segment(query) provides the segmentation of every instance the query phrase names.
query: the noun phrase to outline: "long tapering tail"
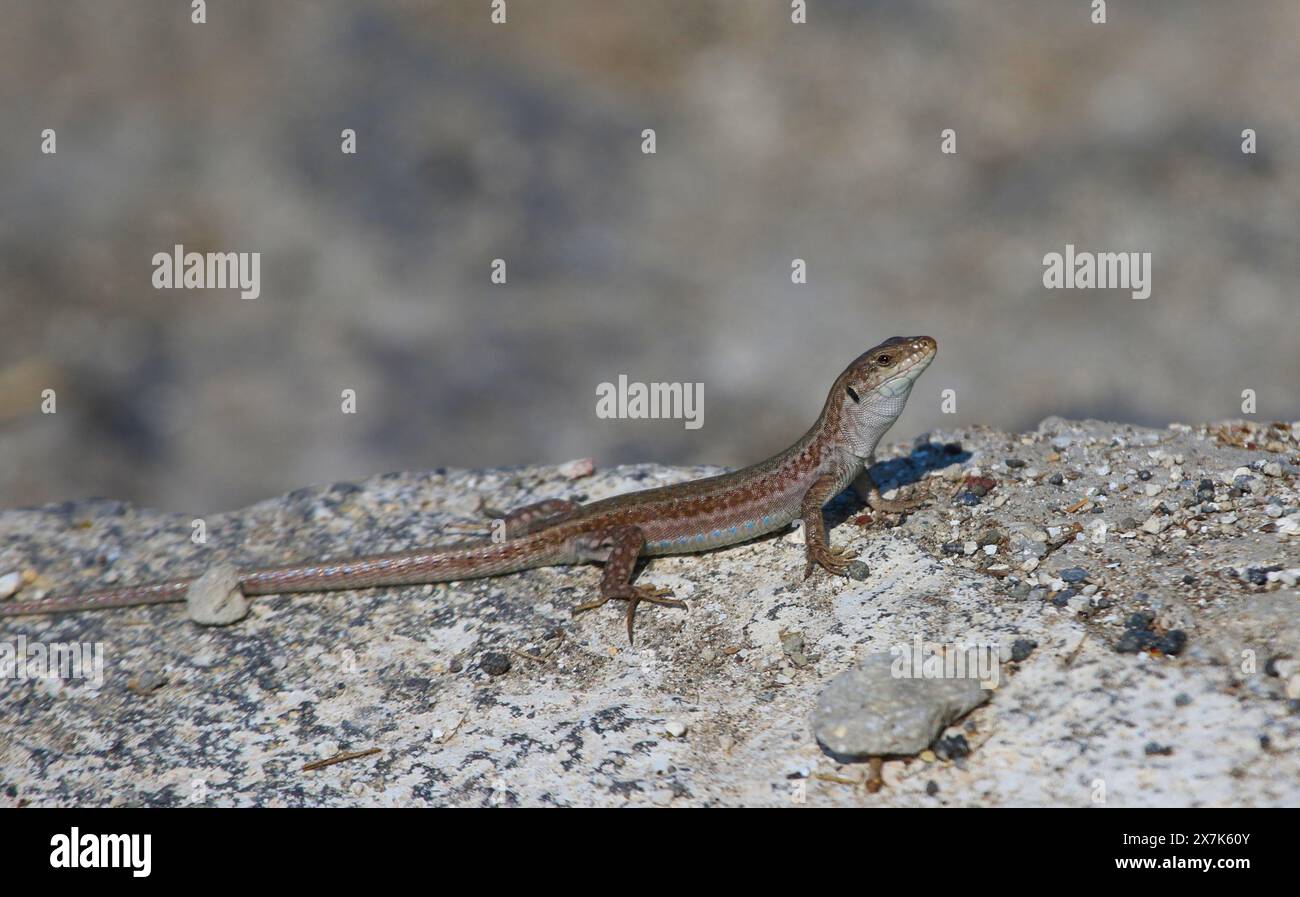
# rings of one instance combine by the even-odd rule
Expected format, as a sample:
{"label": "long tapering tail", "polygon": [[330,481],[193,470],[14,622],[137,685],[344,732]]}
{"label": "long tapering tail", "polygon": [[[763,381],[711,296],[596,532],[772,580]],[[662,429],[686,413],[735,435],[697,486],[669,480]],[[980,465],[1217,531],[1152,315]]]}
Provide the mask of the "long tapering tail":
{"label": "long tapering tail", "polygon": [[[496,575],[547,565],[572,562],[549,534],[540,533],[504,542],[449,547],[256,569],[240,574],[239,585],[245,596],[354,589],[382,586],[431,583]],[[105,609],[185,601],[192,577],[158,583],[99,590],[50,599],[21,602],[0,602],[0,617]]]}

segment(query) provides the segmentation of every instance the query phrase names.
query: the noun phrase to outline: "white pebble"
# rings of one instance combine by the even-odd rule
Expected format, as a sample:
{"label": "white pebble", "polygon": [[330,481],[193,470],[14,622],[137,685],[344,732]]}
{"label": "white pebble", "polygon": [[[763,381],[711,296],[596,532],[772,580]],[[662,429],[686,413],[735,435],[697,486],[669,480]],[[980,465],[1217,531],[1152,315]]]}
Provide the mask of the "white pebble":
{"label": "white pebble", "polygon": [[15,593],[22,584],[22,578],[20,572],[12,572],[0,577],[0,600],[6,599]]}

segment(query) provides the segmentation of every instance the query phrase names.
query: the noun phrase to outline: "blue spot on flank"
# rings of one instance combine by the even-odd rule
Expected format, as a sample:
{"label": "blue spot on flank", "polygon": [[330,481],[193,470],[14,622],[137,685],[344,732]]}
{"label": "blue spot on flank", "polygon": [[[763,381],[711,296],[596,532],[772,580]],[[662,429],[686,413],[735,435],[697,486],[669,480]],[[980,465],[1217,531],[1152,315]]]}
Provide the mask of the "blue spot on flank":
{"label": "blue spot on flank", "polygon": [[755,526],[755,521],[750,520],[745,522],[745,527],[752,530]]}
{"label": "blue spot on flank", "polygon": [[695,538],[695,542],[702,542],[706,539],[704,534],[697,534]]}
{"label": "blue spot on flank", "polygon": [[763,520],[763,524],[765,525],[769,525],[770,521],[770,517],[768,515],[764,515]]}
{"label": "blue spot on flank", "polygon": [[713,537],[716,538],[720,538],[722,534],[722,530],[714,530],[713,533]]}
{"label": "blue spot on flank", "polygon": [[689,542],[689,537],[684,536],[679,538],[679,544],[684,545]]}
{"label": "blue spot on flank", "polygon": [[737,533],[737,526],[733,525],[730,529],[729,532],[733,535]]}

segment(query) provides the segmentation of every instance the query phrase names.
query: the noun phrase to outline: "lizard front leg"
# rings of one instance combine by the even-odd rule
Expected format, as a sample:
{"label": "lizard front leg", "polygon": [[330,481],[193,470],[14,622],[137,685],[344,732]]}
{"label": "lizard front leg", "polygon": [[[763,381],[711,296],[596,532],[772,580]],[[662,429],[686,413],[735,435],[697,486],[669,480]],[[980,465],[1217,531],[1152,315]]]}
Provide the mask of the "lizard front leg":
{"label": "lizard front leg", "polygon": [[489,517],[503,520],[504,537],[508,540],[519,538],[533,533],[543,528],[562,522],[571,517],[582,506],[576,501],[556,498],[543,500],[506,513],[491,509],[480,501],[480,511]]}
{"label": "lizard front leg", "polygon": [[826,535],[822,511],[823,506],[834,497],[837,491],[837,483],[831,475],[823,475],[814,482],[805,495],[801,505],[801,518],[804,526],[806,559],[804,578],[808,578],[819,565],[833,575],[845,576],[855,557],[850,551],[831,548]]}
{"label": "lizard front leg", "polygon": [[597,535],[601,549],[608,548],[599,597],[573,609],[575,614],[602,606],[611,599],[627,601],[626,625],[630,646],[633,642],[633,627],[636,608],[641,601],[661,605],[686,608],[685,602],[671,599],[672,590],[649,586],[640,586],[630,583],[636,564],[645,543],[644,535],[639,527],[632,525],[619,525]]}
{"label": "lizard front leg", "polygon": [[879,486],[870,473],[869,464],[853,481],[852,486],[857,495],[873,510],[891,513],[903,513],[914,509],[922,505],[931,496],[927,494],[908,499],[898,500],[891,500],[883,498]]}

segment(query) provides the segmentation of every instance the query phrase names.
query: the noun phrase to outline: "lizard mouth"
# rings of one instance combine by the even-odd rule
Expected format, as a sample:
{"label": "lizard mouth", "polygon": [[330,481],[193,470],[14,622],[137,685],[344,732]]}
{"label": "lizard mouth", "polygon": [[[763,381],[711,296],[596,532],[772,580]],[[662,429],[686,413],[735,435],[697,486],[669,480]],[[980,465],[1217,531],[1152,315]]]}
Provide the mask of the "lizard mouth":
{"label": "lizard mouth", "polygon": [[935,356],[935,351],[919,351],[910,362],[881,385],[881,389],[891,395],[896,396],[909,390],[912,384],[930,364]]}
{"label": "lizard mouth", "polygon": [[906,367],[899,370],[885,383],[901,385],[905,382],[910,383],[917,379],[930,365],[931,361],[935,360],[935,351],[923,351],[917,353],[913,360],[909,361]]}

